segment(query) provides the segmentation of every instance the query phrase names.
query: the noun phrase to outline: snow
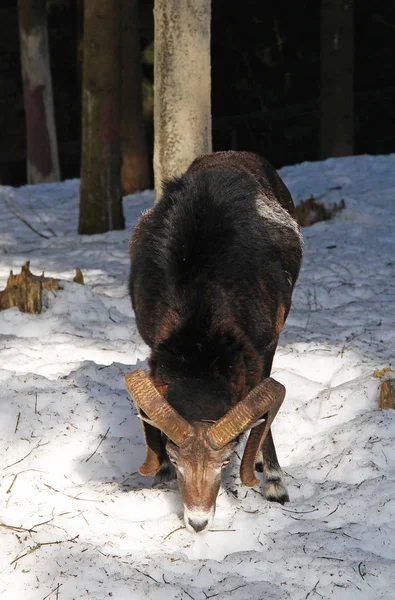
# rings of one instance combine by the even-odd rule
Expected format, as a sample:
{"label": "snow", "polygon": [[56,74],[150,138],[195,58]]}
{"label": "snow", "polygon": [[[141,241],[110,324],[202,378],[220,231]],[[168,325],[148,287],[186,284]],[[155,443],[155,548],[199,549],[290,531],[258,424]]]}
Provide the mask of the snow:
{"label": "snow", "polygon": [[[312,195],[329,205],[345,200],[347,207],[332,220],[303,229],[305,244],[304,266],[294,294],[293,307],[280,341],[272,374],[287,387],[287,397],[273,427],[279,458],[285,472],[291,502],[283,507],[265,502],[260,490],[240,486],[237,456],[225,475],[211,532],[194,536],[183,528],[181,504],[176,487],[150,490],[151,480],[137,473],[145,453],[141,426],[123,385],[123,375],[139,366],[145,368],[148,349],[138,335],[127,292],[129,232],[143,210],[153,204],[152,191],[129,196],[124,202],[128,230],[89,237],[77,235],[79,181],[18,188],[0,187],[0,289],[4,288],[10,268],[17,272],[28,259],[32,270],[66,280],[60,292],[46,294],[43,314],[30,316],[12,308],[0,313],[1,390],[0,395],[0,598],[14,600],[103,598],[169,600],[244,599],[393,599],[395,586],[395,413],[378,409],[379,379],[373,376],[374,370],[394,366],[395,280],[395,155],[350,157],[287,167],[280,172],[297,202]],[[86,286],[72,283],[75,267],[82,268]],[[20,214],[36,231],[29,229],[15,214]]]}

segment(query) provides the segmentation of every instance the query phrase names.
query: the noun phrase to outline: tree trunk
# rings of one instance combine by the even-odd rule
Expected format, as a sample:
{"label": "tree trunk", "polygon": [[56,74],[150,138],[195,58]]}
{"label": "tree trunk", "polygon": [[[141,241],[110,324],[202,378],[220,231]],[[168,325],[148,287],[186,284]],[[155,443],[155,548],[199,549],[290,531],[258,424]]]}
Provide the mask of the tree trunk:
{"label": "tree trunk", "polygon": [[82,80],[83,64],[84,32],[83,30],[84,26],[84,0],[75,0],[75,7],[76,29],[77,33],[76,46],[76,76],[78,93],[81,94],[82,92]]}
{"label": "tree trunk", "polygon": [[154,168],[156,200],[160,196],[162,179],[181,174],[198,155],[211,152],[211,112],[210,93],[211,89],[210,68],[210,32],[211,0],[155,0],[154,16],[155,24],[154,97]]}
{"label": "tree trunk", "polygon": [[83,93],[82,104],[82,145],[79,228],[79,234],[94,234],[116,229],[124,229],[120,174],[121,163],[120,146],[120,126],[121,46],[120,41],[121,35],[120,5],[117,0],[85,0],[84,11]]}
{"label": "tree trunk", "polygon": [[138,12],[138,0],[121,0],[122,14],[122,126],[121,131],[122,165],[121,175],[123,194],[129,194],[139,190],[143,190],[149,187],[149,166],[142,107],[142,81],[141,58]]}
{"label": "tree trunk", "polygon": [[54,113],[47,26],[45,0],[18,0],[19,27],[23,88],[26,123],[27,151],[27,181],[31,184],[60,181],[60,173]]}
{"label": "tree trunk", "polygon": [[321,114],[320,137],[320,158],[345,156],[353,154],[353,71],[354,49],[354,25],[353,0],[321,0]]}

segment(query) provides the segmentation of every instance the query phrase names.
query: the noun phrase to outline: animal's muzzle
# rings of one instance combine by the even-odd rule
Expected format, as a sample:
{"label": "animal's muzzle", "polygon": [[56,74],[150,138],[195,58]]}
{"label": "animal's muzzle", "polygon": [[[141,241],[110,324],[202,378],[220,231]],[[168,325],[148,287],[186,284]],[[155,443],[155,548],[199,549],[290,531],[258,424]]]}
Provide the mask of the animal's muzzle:
{"label": "animal's muzzle", "polygon": [[189,532],[194,533],[199,533],[207,530],[210,526],[213,520],[215,512],[215,507],[209,511],[191,510],[185,507],[184,510],[184,520],[186,528]]}
{"label": "animal's muzzle", "polygon": [[197,533],[202,531],[207,527],[208,523],[208,519],[204,520],[194,520],[189,518],[188,521],[189,524]]}

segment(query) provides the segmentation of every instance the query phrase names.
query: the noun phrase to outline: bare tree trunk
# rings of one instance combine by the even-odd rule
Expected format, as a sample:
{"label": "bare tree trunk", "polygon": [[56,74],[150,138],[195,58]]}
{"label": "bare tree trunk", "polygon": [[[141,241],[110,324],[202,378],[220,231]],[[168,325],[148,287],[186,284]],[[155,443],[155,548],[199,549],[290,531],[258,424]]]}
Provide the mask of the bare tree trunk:
{"label": "bare tree trunk", "polygon": [[84,26],[84,0],[75,0],[75,8],[76,28],[77,32],[76,49],[76,70],[77,88],[79,93],[81,93],[82,89],[83,56],[84,41],[84,34],[83,30]]}
{"label": "bare tree trunk", "polygon": [[354,128],[353,109],[353,72],[354,50],[354,27],[353,0],[321,0],[321,115],[320,138],[320,158],[353,155],[353,132]]}
{"label": "bare tree trunk", "polygon": [[149,187],[149,166],[142,107],[142,81],[141,58],[138,12],[138,0],[122,0],[121,4],[122,8],[122,121],[121,135],[122,155],[122,166],[121,175],[123,194],[129,194]]}
{"label": "bare tree trunk", "polygon": [[120,151],[120,137],[121,39],[120,3],[116,0],[85,0],[84,11],[83,97],[82,104],[82,142],[79,233],[84,234],[101,233],[110,230],[124,228],[120,175],[121,162]]}
{"label": "bare tree trunk", "polygon": [[23,87],[26,122],[27,144],[27,181],[32,184],[60,180],[60,173],[53,103],[52,84],[51,77],[45,0],[18,0],[19,26]]}
{"label": "bare tree trunk", "polygon": [[159,198],[162,179],[182,173],[196,156],[205,153],[211,152],[211,115],[210,40],[211,0],[155,0],[154,16],[155,24],[154,95],[154,168],[156,199]]}

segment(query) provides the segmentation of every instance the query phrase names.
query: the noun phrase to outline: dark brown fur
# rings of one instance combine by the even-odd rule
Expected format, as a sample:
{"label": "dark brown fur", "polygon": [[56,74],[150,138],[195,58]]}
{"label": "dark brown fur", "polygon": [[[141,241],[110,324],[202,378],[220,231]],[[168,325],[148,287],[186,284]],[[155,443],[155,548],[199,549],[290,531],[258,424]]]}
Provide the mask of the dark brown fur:
{"label": "dark brown fur", "polygon": [[[302,257],[302,244],[295,218],[295,211],[291,196],[274,169],[261,157],[247,152],[222,152],[198,157],[183,176],[165,183],[162,198],[154,208],[144,214],[136,228],[131,243],[131,264],[130,293],[140,335],[151,348],[150,375],[157,389],[163,390],[168,402],[188,421],[218,420],[264,378],[269,376],[279,336],[290,308],[293,288],[298,276]],[[272,469],[279,468],[271,435],[263,443],[264,461]]]}

